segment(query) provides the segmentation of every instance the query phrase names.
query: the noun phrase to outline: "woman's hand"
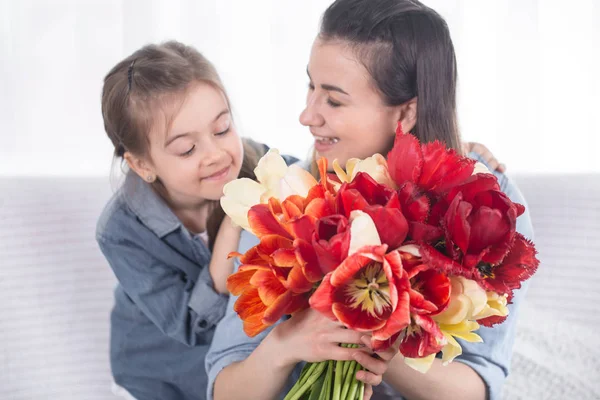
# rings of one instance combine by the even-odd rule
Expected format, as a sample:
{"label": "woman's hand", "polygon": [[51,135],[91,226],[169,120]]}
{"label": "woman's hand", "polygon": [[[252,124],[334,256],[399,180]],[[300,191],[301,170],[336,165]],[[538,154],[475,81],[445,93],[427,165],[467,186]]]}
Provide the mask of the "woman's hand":
{"label": "woman's hand", "polygon": [[[356,379],[365,383],[365,400],[370,399],[373,392],[372,387],[382,383],[382,376],[387,370],[389,363],[398,352],[399,341],[387,350],[381,352],[373,353],[371,346],[369,334],[345,328],[341,323],[332,321],[313,309],[308,309],[296,314],[288,320],[278,325],[271,333],[271,339],[277,341],[277,345],[272,347],[274,352],[272,360],[280,360],[282,366],[294,365],[301,361],[314,362],[329,360],[355,360],[367,370],[357,372]],[[358,348],[346,348],[339,346],[340,343],[357,344],[363,346]]]}
{"label": "woman's hand", "polygon": [[[365,392],[364,399],[369,400],[373,393],[372,386],[378,386],[382,381],[383,375],[388,369],[391,360],[399,354],[399,348],[400,340],[397,340],[391,347],[385,350],[371,354],[362,351],[354,353],[354,359],[367,370],[356,372],[356,379],[365,383]],[[371,342],[371,338],[367,335],[363,335],[360,340],[365,347],[364,348],[372,351]]]}
{"label": "woman's hand", "polygon": [[474,142],[467,142],[463,144],[463,153],[466,155],[471,152],[475,152],[476,153],[483,158],[488,165],[491,171],[495,171],[496,170],[502,173],[506,172],[506,166],[498,161],[492,153],[487,147],[480,143]]}
{"label": "woman's hand", "polygon": [[366,334],[345,328],[341,323],[333,321],[313,309],[309,308],[293,315],[290,319],[279,324],[270,335],[278,344],[272,348],[279,354],[274,354],[274,359],[280,359],[284,365],[294,365],[301,361],[314,362],[329,360],[353,360],[356,353],[369,350],[364,348],[348,348],[340,347],[339,343],[354,344],[363,344],[360,338]]}

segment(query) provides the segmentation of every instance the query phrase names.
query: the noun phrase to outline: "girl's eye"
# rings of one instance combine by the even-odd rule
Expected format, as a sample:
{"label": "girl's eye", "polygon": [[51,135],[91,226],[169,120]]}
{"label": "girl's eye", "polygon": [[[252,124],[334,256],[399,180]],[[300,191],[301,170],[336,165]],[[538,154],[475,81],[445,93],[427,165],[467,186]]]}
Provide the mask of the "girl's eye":
{"label": "girl's eye", "polygon": [[309,90],[314,90],[315,87],[314,86],[311,82],[309,82],[308,87]]}
{"label": "girl's eye", "polygon": [[191,155],[195,149],[196,145],[193,145],[189,150],[182,154],[181,155],[182,157],[186,157]]}
{"label": "girl's eye", "polygon": [[228,128],[221,132],[216,133],[215,135],[217,136],[221,136],[226,134],[230,131],[230,127],[228,127]]}
{"label": "girl's eye", "polygon": [[341,106],[341,104],[336,102],[329,98],[327,100],[327,104],[332,107],[335,108]]}

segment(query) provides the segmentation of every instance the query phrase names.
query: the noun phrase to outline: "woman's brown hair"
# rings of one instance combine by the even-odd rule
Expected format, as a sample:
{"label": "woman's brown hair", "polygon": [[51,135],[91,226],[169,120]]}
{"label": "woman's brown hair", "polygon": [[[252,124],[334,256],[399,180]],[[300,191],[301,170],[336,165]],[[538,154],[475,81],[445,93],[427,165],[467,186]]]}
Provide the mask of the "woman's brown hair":
{"label": "woman's brown hair", "polygon": [[[152,44],[144,46],[120,62],[106,75],[102,92],[102,113],[105,130],[114,147],[114,156],[121,160],[126,151],[139,156],[147,156],[149,147],[149,133],[161,113],[167,116],[167,124],[171,123],[166,107],[172,107],[175,98],[181,98],[194,82],[203,82],[212,85],[223,93],[231,110],[230,102],[219,75],[210,61],[194,48],[175,41],[170,41],[162,44]],[[257,164],[261,148],[252,142],[244,139],[244,157],[239,177],[256,178],[253,171]],[[209,248],[213,247],[216,235],[224,217],[224,213],[217,200],[210,203],[211,210],[207,223],[207,231],[209,238]]]}

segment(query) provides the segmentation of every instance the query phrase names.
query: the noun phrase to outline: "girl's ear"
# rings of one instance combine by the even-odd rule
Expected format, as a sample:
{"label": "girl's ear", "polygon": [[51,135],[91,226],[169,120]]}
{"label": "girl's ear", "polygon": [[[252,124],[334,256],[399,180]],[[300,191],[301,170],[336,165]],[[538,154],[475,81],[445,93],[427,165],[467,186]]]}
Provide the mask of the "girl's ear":
{"label": "girl's ear", "polygon": [[123,156],[129,167],[132,170],[142,179],[150,183],[154,182],[157,177],[152,166],[148,162],[141,158],[136,156],[129,152],[125,152]]}

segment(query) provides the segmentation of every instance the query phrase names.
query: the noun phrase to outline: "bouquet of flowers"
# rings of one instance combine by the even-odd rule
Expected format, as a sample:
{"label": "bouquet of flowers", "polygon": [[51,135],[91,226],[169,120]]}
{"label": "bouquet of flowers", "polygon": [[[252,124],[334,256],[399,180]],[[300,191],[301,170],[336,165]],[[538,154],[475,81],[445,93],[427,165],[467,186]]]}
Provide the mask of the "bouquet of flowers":
{"label": "bouquet of flowers", "polygon": [[[407,364],[425,373],[439,352],[445,365],[463,352],[457,338],[471,342],[483,341],[475,332],[481,325],[489,327],[504,322],[515,289],[535,272],[539,264],[533,244],[516,231],[516,218],[524,212],[524,207],[511,201],[500,189],[496,177],[483,166],[438,142],[422,144],[412,135],[403,133],[399,126],[393,148],[386,158],[378,154],[364,160],[350,159],[344,169],[334,161],[334,174],[327,174],[327,160],[318,160],[320,181],[298,166],[287,166],[277,151],[271,150],[261,159],[255,171],[258,182],[241,178],[226,185],[221,204],[232,220],[257,236],[261,242],[243,254],[237,254],[242,264],[237,272],[228,278],[228,290],[239,297],[234,308],[243,321],[245,332],[252,337],[285,316],[311,307],[350,329],[372,333],[372,349],[383,350],[400,340],[399,350]],[[354,361],[308,363],[286,399],[362,399],[364,388],[354,377],[360,366]]]}

